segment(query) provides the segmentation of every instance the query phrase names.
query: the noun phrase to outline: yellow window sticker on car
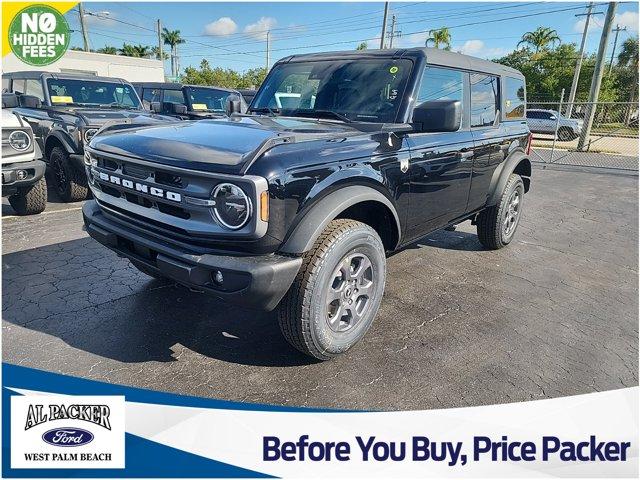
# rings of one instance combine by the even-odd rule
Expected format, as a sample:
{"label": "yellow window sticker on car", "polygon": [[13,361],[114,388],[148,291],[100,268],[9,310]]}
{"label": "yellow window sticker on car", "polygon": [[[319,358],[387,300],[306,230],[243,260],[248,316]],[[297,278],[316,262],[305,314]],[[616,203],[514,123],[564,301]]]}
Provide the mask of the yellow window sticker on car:
{"label": "yellow window sticker on car", "polygon": [[392,74],[394,74],[398,72],[399,68],[396,66],[392,66],[391,68],[390,66],[389,72]]}
{"label": "yellow window sticker on car", "polygon": [[194,103],[192,106],[193,110],[207,110],[208,108],[206,104]]}
{"label": "yellow window sticker on car", "polygon": [[54,103],[73,103],[73,98],[70,96],[51,96],[51,102]]}

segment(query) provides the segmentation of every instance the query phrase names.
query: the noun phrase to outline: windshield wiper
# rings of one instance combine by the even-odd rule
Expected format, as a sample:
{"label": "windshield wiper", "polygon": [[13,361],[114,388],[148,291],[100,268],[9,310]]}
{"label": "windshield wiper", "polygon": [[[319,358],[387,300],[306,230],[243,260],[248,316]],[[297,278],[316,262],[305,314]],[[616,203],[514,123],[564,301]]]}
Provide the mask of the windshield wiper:
{"label": "windshield wiper", "polygon": [[305,117],[316,118],[327,117],[336,119],[342,121],[346,123],[351,123],[354,121],[347,116],[337,112],[329,110],[314,110],[310,109],[308,110],[298,110],[291,112],[290,116],[300,116]]}
{"label": "windshield wiper", "polygon": [[121,104],[117,102],[113,102],[107,105],[110,108],[130,109],[134,109],[138,110],[140,108],[130,105]]}
{"label": "windshield wiper", "polygon": [[262,113],[266,113],[272,115],[270,116],[275,116],[281,112],[282,111],[278,108],[263,107],[257,108],[251,109],[251,112]]}

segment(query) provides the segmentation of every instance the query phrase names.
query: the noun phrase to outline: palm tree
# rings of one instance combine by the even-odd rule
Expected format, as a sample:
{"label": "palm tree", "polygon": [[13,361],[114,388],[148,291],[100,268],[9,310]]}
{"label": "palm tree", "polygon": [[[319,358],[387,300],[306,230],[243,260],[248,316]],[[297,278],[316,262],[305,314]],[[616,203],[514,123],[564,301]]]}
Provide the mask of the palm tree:
{"label": "palm tree", "polygon": [[171,46],[171,61],[172,77],[177,77],[179,68],[178,61],[177,48],[179,44],[185,43],[185,40],[181,37],[180,30],[176,30],[170,31],[166,28],[163,28],[162,37],[164,44]]}
{"label": "palm tree", "polygon": [[135,54],[134,56],[142,58],[147,58],[151,56],[152,54],[152,50],[149,46],[145,46],[140,44],[139,45],[133,46],[133,51],[134,49]]}
{"label": "palm tree", "polygon": [[428,47],[432,44],[436,48],[441,48],[441,44],[444,50],[450,50],[451,46],[451,35],[447,27],[441,27],[443,28],[430,30],[428,31],[429,36],[424,45]]}
{"label": "palm tree", "polygon": [[119,49],[120,54],[124,56],[135,57],[137,56],[137,52],[135,46],[128,44],[124,43],[122,47],[122,48]]}
{"label": "palm tree", "polygon": [[119,50],[115,47],[111,46],[105,46],[95,51],[98,53],[108,54],[113,55],[117,55],[118,51]]}
{"label": "palm tree", "polygon": [[[639,42],[638,38],[628,38],[623,42],[621,50],[617,58],[619,66],[630,70],[633,79],[631,87],[630,104],[636,104],[636,94],[638,87],[637,81],[638,77],[637,74],[639,67]],[[629,124],[632,112],[632,108],[628,108],[625,117],[625,125]]]}
{"label": "palm tree", "polygon": [[546,50],[550,45],[552,46],[556,43],[560,43],[561,41],[557,33],[557,31],[548,27],[538,27],[534,32],[527,32],[523,35],[521,41],[517,44],[518,48],[521,44],[534,46],[535,53],[539,53],[540,50]]}
{"label": "palm tree", "polygon": [[169,59],[169,55],[166,51],[162,50],[162,58],[160,58],[160,50],[158,46],[154,46],[151,50],[154,57],[159,60],[163,60]]}

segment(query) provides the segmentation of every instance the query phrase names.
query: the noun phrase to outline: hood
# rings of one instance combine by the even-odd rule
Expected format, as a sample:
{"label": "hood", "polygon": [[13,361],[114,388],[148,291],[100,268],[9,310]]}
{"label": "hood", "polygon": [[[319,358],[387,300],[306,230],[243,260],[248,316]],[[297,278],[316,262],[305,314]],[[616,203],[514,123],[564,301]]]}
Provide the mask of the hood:
{"label": "hood", "polygon": [[164,125],[130,129],[124,132],[108,132],[95,136],[90,143],[90,148],[110,153],[143,159],[162,164],[206,171],[237,174],[242,172],[243,166],[257,158],[275,145],[349,136],[363,133],[345,124],[296,118],[247,116],[214,120],[186,121]]}
{"label": "hood", "polygon": [[79,117],[89,126],[101,126],[107,123],[119,123],[125,120],[129,123],[131,122],[148,123],[155,121],[176,121],[171,117],[160,115],[142,110],[110,109],[88,108],[74,108],[71,112]]}

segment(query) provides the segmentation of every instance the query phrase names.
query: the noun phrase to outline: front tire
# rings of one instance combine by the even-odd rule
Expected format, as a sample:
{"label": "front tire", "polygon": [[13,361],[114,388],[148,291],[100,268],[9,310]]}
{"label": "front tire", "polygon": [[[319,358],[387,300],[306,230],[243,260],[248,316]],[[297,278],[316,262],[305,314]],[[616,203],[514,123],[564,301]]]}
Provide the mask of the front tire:
{"label": "front tire", "polygon": [[294,347],[305,354],[320,360],[327,360],[348,350],[363,337],[372,324],[380,305],[383,296],[386,272],[385,248],[377,232],[365,224],[354,220],[340,219],[329,223],[311,250],[304,255],[303,264],[292,286],[279,306],[278,317],[281,330],[286,340]]}
{"label": "front tire", "polygon": [[45,178],[43,176],[38,182],[28,187],[20,187],[14,195],[9,196],[9,203],[19,216],[38,214],[45,210],[47,202],[47,186]]}
{"label": "front tire", "polygon": [[516,174],[511,174],[508,180],[502,195],[500,201],[497,205],[489,207],[479,213],[477,220],[477,229],[478,237],[483,246],[490,249],[499,249],[509,244],[513,238],[520,220],[523,204],[525,190],[522,178]]}
{"label": "front tire", "polygon": [[84,172],[80,172],[70,164],[69,156],[65,150],[60,147],[54,147],[51,151],[49,158],[49,164],[53,172],[53,179],[56,192],[63,202],[67,203],[85,200],[88,195],[88,186],[86,177]]}

